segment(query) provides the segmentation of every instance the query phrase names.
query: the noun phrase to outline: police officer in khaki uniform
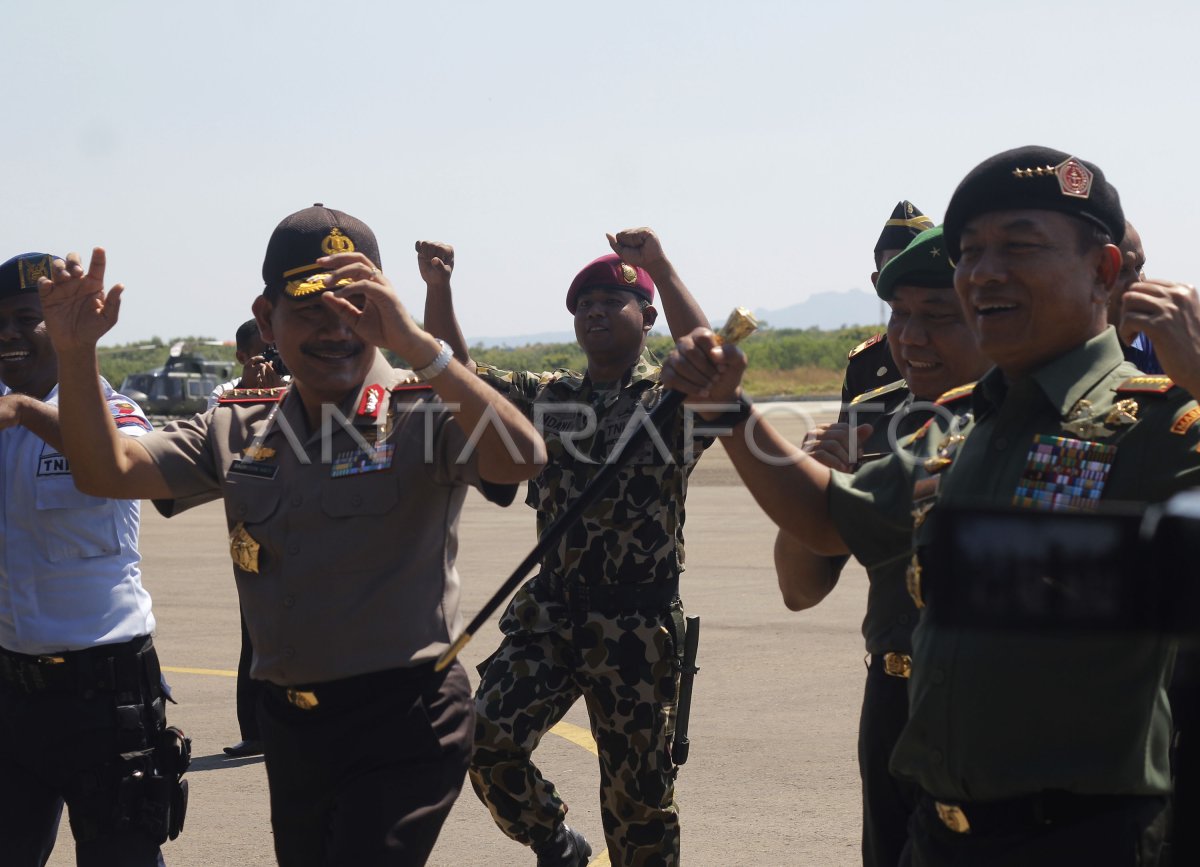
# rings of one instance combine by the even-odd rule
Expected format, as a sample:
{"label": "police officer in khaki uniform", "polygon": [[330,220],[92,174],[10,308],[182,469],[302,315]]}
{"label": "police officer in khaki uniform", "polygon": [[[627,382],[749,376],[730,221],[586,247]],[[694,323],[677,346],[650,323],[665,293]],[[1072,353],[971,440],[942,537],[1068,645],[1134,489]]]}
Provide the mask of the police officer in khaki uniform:
{"label": "police officer in khaki uniform", "polygon": [[[1200,406],[1168,378],[1143,376],[1123,359],[1120,343],[1104,312],[1118,270],[1124,219],[1116,191],[1097,166],[1048,147],[1025,147],[991,157],[965,177],[948,206],[944,237],[956,267],[955,286],[983,351],[996,365],[969,394],[944,400],[945,414],[912,437],[909,454],[883,458],[849,476],[802,458],[782,468],[760,462],[741,428],[725,441],[732,459],[764,508],[783,528],[828,554],[849,550],[869,565],[905,555],[915,543],[908,578],[918,600],[922,563],[942,509],[965,505],[1088,510],[1101,501],[1154,502],[1200,482]],[[1165,689],[1174,649],[1169,639],[1144,634],[1116,637],[968,632],[939,625],[923,612],[913,639],[910,718],[892,757],[892,772],[916,782],[925,794],[910,826],[913,865],[1156,864],[1165,826],[1170,721]],[[723,396],[736,390],[745,361],[701,332],[681,342],[663,374],[671,386]],[[1142,329],[1173,297],[1193,294],[1192,288],[1152,281],[1121,327]],[[1171,343],[1163,365],[1190,390],[1200,387],[1200,350]],[[796,451],[761,423],[755,437],[759,454],[786,456]]]}
{"label": "police officer in khaki uniform", "polygon": [[[891,454],[898,442],[932,419],[940,395],[960,386],[967,392],[989,365],[968,325],[953,286],[954,270],[945,249],[941,226],[921,232],[906,249],[886,263],[875,284],[878,295],[891,306],[887,341],[905,378],[853,398],[849,423],[823,426],[806,435],[802,448],[830,468],[851,472],[861,464]],[[918,612],[905,587],[905,559],[894,559],[867,570],[870,583],[863,629],[869,661],[859,728],[858,752],[863,794],[862,862],[869,867],[895,867],[908,838],[907,825],[920,793],[912,782],[895,778],[889,771],[889,758],[908,717],[908,679],[911,672],[911,638]],[[776,541],[775,560],[781,592],[788,607],[800,611],[818,604],[835,587],[846,558],[818,557],[782,529]]]}
{"label": "police officer in khaki uniform", "polygon": [[[459,630],[456,523],[468,484],[505,504],[545,457],[537,433],[510,405],[452,359],[448,349],[413,323],[382,272],[375,236],[363,222],[319,205],[285,217],[270,238],[263,267],[264,291],[252,304],[263,337],[275,344],[294,379],[282,392],[232,391],[214,409],[130,444],[118,439],[95,390],[95,341],[115,323],[122,287],[103,292],[105,253],[97,248],[86,272],[74,253],[40,286],[52,337],[63,361],[62,411],[65,445],[82,490],[158,500],[166,513],[224,497],[240,600],[254,648],[253,677],[266,682],[258,713],[266,760],[276,853],[281,865],[424,864],[463,781],[470,752],[473,717],[467,676],[459,665],[435,673],[433,664]],[[413,363],[415,374],[392,369],[375,347],[390,349]],[[479,437],[474,449],[464,446],[473,431]]]}

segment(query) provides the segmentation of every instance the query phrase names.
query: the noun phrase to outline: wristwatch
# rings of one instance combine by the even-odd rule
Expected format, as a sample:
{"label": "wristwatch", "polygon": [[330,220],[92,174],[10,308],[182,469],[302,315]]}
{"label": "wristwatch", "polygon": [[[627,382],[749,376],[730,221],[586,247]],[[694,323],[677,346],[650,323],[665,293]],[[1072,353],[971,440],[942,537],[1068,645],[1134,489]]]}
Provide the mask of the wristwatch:
{"label": "wristwatch", "polygon": [[727,429],[731,430],[750,417],[753,404],[747,396],[743,393],[738,395],[736,400],[738,407],[733,410],[726,411],[716,418],[704,422],[704,426],[715,429]]}
{"label": "wristwatch", "polygon": [[438,354],[431,363],[424,367],[413,371],[416,377],[423,382],[431,380],[440,374],[448,367],[453,356],[452,350],[444,340],[436,339],[441,348]]}

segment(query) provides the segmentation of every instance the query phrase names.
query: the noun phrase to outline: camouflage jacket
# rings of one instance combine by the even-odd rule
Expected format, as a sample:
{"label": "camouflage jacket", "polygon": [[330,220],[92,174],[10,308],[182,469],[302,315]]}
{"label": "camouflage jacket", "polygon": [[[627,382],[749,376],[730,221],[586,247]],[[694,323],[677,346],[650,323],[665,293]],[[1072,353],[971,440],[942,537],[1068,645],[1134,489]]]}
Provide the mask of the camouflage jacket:
{"label": "camouflage jacket", "polygon": [[[538,574],[519,591],[499,624],[506,633],[522,630],[542,631],[567,618],[562,589],[571,581],[589,584],[640,583],[675,580],[684,567],[683,530],[687,479],[701,452],[713,441],[707,437],[689,437],[683,409],[663,427],[661,435],[653,433],[618,475],[607,494],[590,507],[543,560]],[[616,443],[644,423],[663,395],[658,366],[644,355],[632,370],[627,382],[612,390],[596,389],[588,376],[563,369],[541,374],[500,370],[479,364],[478,375],[503,393],[528,416],[544,437],[549,455],[545,469],[529,483],[527,503],[536,510],[539,537],[601,469]]]}

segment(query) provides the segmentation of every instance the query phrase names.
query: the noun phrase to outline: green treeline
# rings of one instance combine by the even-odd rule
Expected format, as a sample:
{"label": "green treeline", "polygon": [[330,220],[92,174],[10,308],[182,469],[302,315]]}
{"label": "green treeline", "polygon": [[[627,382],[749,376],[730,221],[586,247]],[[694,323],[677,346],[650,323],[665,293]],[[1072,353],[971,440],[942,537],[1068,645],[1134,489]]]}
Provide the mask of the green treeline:
{"label": "green treeline", "polygon": [[[817,329],[762,329],[741,344],[751,365],[746,387],[755,395],[784,393],[803,394],[829,391],[840,379],[849,350],[878,331],[877,327],[862,326],[828,331]],[[235,351],[232,345],[220,345],[211,339],[192,337],[164,341],[156,337],[143,342],[99,349],[101,374],[116,388],[127,375],[159,368],[166,362],[169,348],[175,343],[184,342],[186,352],[212,359],[233,360]],[[512,348],[475,346],[470,349],[474,360],[491,364],[501,369],[543,371],[565,368],[581,371],[585,366],[583,353],[575,343],[544,343]],[[668,336],[652,336],[647,345],[659,359],[664,358],[674,344]]]}
{"label": "green treeline", "polygon": [[[848,351],[880,330],[876,326],[858,326],[830,331],[815,329],[762,329],[744,341],[742,345],[752,369],[789,371],[804,368],[816,368],[839,373],[844,369]],[[472,359],[508,370],[546,371],[562,367],[581,371],[585,365],[582,351],[573,343],[533,344],[516,348],[475,346],[471,348]],[[669,337],[655,335],[648,342],[648,347],[661,360],[675,344]]]}

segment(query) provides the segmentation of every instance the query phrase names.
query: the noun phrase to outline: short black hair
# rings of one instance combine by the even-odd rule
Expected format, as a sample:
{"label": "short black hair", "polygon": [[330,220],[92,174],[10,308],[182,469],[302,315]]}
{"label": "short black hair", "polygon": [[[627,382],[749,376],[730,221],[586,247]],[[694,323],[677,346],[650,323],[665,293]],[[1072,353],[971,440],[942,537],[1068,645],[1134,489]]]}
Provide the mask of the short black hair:
{"label": "short black hair", "polygon": [[237,330],[235,336],[235,342],[237,350],[248,353],[251,342],[261,337],[256,319],[250,319],[242,324]]}
{"label": "short black hair", "polygon": [[1085,254],[1094,249],[1103,247],[1114,243],[1112,236],[1108,231],[1095,224],[1079,218],[1072,218],[1072,222],[1076,225],[1078,248],[1079,254]]}

